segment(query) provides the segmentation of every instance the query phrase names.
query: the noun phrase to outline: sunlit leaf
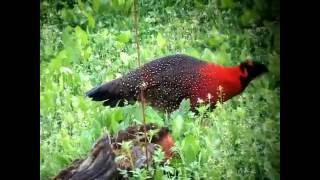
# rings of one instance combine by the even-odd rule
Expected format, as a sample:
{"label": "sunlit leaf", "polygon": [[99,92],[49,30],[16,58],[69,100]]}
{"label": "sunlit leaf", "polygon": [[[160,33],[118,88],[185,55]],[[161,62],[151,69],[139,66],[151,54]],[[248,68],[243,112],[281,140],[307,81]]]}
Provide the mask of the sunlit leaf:
{"label": "sunlit leaf", "polygon": [[129,60],[130,56],[126,53],[124,52],[120,52],[120,60],[125,64],[123,65],[128,66],[129,62]]}
{"label": "sunlit leaf", "polygon": [[146,113],[147,118],[147,122],[150,123],[154,123],[159,125],[162,126],[164,125],[164,122],[162,118],[158,113],[158,112],[153,109],[154,108],[148,107],[146,110],[145,115]]}
{"label": "sunlit leaf", "polygon": [[177,116],[173,119],[172,126],[173,131],[172,134],[174,138],[174,139],[178,140],[182,133],[183,127],[183,123],[184,121],[182,116],[180,115]]}
{"label": "sunlit leaf", "polygon": [[89,42],[87,33],[83,30],[82,29],[82,28],[78,26],[75,28],[75,32],[77,37],[80,41],[83,46],[87,45],[88,43]]}
{"label": "sunlit leaf", "polygon": [[200,53],[195,49],[193,48],[189,48],[186,50],[186,54],[194,57],[199,58],[200,57]]}
{"label": "sunlit leaf", "polygon": [[95,18],[91,15],[93,14],[88,13],[87,16],[88,20],[88,24],[91,29],[95,28],[96,23]]}
{"label": "sunlit leaf", "polygon": [[179,109],[183,112],[188,112],[190,109],[191,108],[190,99],[183,99],[181,103],[180,104]]}
{"label": "sunlit leaf", "polygon": [[124,43],[130,42],[129,41],[131,38],[131,32],[129,31],[124,31],[120,33],[117,37],[117,41]]}
{"label": "sunlit leaf", "polygon": [[161,33],[158,33],[157,38],[157,42],[158,46],[162,49],[166,47],[167,43],[167,40],[163,37]]}
{"label": "sunlit leaf", "polygon": [[206,47],[201,57],[206,60],[212,60],[216,58],[215,54],[209,49],[207,48]]}

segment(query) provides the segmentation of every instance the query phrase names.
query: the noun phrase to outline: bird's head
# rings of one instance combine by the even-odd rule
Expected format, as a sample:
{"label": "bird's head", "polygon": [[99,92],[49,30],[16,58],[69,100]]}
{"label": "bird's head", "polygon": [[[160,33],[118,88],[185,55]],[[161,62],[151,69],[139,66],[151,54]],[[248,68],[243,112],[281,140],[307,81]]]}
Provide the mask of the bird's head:
{"label": "bird's head", "polygon": [[241,74],[240,79],[243,85],[243,87],[246,87],[250,81],[251,81],[257,77],[263,74],[268,72],[268,68],[265,65],[255,61],[251,60],[247,60],[240,64],[240,68]]}

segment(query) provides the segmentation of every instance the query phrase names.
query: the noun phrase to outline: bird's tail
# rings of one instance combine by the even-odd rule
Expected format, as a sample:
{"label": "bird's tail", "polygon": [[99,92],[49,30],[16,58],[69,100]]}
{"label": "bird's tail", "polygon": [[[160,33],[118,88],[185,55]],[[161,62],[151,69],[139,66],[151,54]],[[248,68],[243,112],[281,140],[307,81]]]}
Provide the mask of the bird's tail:
{"label": "bird's tail", "polygon": [[86,91],[86,96],[90,97],[93,101],[104,101],[103,104],[105,106],[115,107],[116,106],[124,106],[126,99],[120,92],[120,87],[118,87],[119,85],[115,81],[111,81],[111,82],[98,86],[93,88],[87,92]]}

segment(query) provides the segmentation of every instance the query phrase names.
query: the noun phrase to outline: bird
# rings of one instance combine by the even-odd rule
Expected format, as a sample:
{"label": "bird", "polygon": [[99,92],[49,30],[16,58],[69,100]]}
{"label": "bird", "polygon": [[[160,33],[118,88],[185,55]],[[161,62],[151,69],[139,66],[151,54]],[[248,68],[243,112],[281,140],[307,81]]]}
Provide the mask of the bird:
{"label": "bird", "polygon": [[268,68],[263,64],[251,59],[247,59],[236,65],[230,66],[226,66],[213,63],[184,54],[175,54],[157,58],[145,64],[141,67],[131,71],[123,76],[97,86],[86,92],[86,96],[90,98],[94,101],[102,101],[104,106],[115,107],[122,107],[129,104],[133,104],[138,101],[144,101],[146,104],[166,112],[171,112],[178,109],[183,99],[190,99],[191,110],[194,111],[201,104],[208,104],[213,107],[219,102],[224,102],[242,93],[250,83],[254,79],[263,74],[268,72]]}

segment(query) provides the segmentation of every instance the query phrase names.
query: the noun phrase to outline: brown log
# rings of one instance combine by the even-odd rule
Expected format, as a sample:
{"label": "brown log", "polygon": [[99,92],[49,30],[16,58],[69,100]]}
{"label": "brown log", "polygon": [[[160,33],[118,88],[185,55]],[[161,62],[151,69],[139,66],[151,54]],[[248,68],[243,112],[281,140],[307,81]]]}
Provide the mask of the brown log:
{"label": "brown log", "polygon": [[[131,169],[143,167],[147,163],[145,155],[144,145],[143,126],[131,126],[126,129],[121,131],[113,137],[108,134],[103,135],[100,139],[98,139],[91,150],[86,158],[82,159],[77,159],[72,162],[68,167],[61,171],[57,176],[52,179],[57,180],[95,180],[118,179],[124,179],[118,172],[117,168],[129,170]],[[160,146],[168,135],[169,131],[167,128],[159,128],[155,125],[149,123],[146,127],[147,131],[158,129],[159,131],[152,137],[151,142],[147,146],[148,158],[151,157],[155,149]],[[133,141],[135,142],[132,149],[130,153],[130,159],[119,161],[115,162],[115,157],[122,153],[120,144],[125,141]],[[152,159],[150,158],[147,164],[152,165]],[[169,145],[173,147],[173,144]]]}
{"label": "brown log", "polygon": [[110,137],[106,134],[96,142],[87,158],[81,160],[77,160],[73,161],[69,167],[61,171],[53,180],[99,180],[114,179],[116,176],[116,170],[117,166],[114,160],[116,156],[112,150],[110,142]]}

